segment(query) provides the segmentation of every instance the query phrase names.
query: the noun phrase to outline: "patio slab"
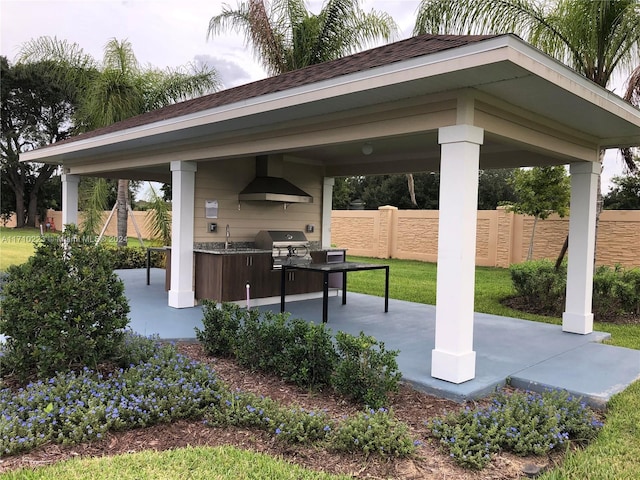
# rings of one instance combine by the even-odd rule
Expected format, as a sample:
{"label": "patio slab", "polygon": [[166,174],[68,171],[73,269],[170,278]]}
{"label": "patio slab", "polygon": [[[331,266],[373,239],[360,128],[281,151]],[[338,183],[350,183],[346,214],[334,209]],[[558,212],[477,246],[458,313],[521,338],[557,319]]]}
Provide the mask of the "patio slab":
{"label": "patio slab", "polygon": [[[474,349],[476,353],[476,378],[461,384],[454,384],[431,377],[431,351],[434,347],[435,333],[435,306],[389,299],[389,313],[384,313],[384,298],[349,292],[347,305],[341,305],[341,298],[337,295],[329,298],[328,327],[335,332],[340,330],[355,335],[362,331],[385,343],[387,349],[400,350],[397,359],[403,379],[421,391],[460,402],[483,397],[509,381],[516,387],[539,391],[551,388],[561,388],[583,397],[587,403],[598,408],[604,407],[612,395],[621,391],[640,377],[640,351],[599,343],[611,335],[603,332],[581,335],[562,332],[561,326],[478,313],[474,316]],[[162,339],[195,340],[195,327],[202,328],[202,307],[175,309],[167,306],[167,295],[164,289],[164,269],[151,269],[151,285],[146,286],[146,270],[122,270],[117,272],[124,281],[131,308],[131,329],[144,335],[159,334]],[[320,324],[322,315],[322,298],[288,302],[285,309],[295,317]],[[279,303],[255,307],[263,310],[279,311]]]}

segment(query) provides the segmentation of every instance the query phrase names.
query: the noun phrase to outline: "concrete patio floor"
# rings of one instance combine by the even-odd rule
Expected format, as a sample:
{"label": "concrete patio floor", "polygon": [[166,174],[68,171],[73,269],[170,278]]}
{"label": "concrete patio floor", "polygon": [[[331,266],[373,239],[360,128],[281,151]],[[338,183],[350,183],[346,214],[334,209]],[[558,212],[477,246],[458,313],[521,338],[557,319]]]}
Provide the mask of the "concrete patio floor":
{"label": "concrete patio floor", "polygon": [[[438,396],[458,401],[480,398],[508,382],[515,387],[538,391],[553,388],[565,389],[584,398],[587,403],[597,408],[603,408],[612,396],[640,378],[640,351],[599,343],[611,335],[602,332],[580,335],[562,332],[560,326],[480,313],[475,314],[473,347],[476,352],[476,378],[461,384],[454,384],[431,377],[431,351],[434,347],[435,331],[435,306],[389,299],[389,313],[384,313],[384,298],[349,292],[347,305],[341,305],[341,298],[336,295],[329,298],[328,326],[333,332],[342,331],[355,335],[361,331],[383,342],[387,349],[399,350],[397,361],[404,380],[419,390]],[[164,289],[164,269],[151,269],[151,285],[146,286],[146,269],[116,271],[124,283],[131,310],[131,329],[142,335],[158,334],[162,339],[195,339],[195,327],[202,328],[202,307],[175,309],[167,306],[167,294]],[[318,323],[322,316],[322,298],[286,302],[286,309],[294,317]],[[254,307],[263,310],[279,311],[279,303]]]}

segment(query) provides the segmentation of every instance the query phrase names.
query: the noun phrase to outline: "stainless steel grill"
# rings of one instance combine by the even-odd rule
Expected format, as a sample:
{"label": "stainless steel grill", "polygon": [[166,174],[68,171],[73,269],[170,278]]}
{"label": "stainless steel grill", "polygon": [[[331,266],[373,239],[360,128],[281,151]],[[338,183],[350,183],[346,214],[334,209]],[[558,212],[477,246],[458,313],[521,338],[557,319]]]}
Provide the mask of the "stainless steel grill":
{"label": "stainless steel grill", "polygon": [[283,265],[307,265],[312,263],[310,252],[310,244],[306,237],[302,231],[283,231],[270,230],[266,231],[260,231],[255,238],[255,244],[257,248],[272,251],[273,264],[273,268],[277,269],[281,269]]}

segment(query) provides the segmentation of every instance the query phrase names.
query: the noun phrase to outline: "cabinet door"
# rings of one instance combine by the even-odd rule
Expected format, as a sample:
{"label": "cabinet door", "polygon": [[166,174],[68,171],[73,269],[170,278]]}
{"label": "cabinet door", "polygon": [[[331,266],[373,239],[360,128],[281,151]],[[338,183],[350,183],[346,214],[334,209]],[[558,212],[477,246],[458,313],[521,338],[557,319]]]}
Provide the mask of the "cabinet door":
{"label": "cabinet door", "polygon": [[222,255],[223,268],[222,289],[222,297],[223,301],[236,301],[246,298],[246,284],[251,282],[251,256],[243,254],[230,254],[226,255]]}
{"label": "cabinet door", "polygon": [[223,271],[222,294],[223,301],[236,301],[246,299],[247,294],[246,289],[247,282],[250,286],[250,298],[261,298],[267,296],[266,287],[268,279],[268,274],[271,270],[271,254],[258,254],[237,254],[223,255]]}
{"label": "cabinet door", "polygon": [[196,252],[195,259],[195,293],[196,299],[210,299],[218,301],[222,301],[222,256],[213,254],[203,253]]}

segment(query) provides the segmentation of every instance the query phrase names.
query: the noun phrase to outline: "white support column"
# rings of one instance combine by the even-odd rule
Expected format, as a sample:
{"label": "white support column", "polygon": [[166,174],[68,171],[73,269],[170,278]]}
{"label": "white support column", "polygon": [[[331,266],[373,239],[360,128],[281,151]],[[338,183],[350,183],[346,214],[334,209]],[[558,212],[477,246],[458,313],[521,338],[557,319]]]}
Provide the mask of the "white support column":
{"label": "white support column", "polygon": [[168,305],[175,308],[182,308],[193,307],[195,303],[195,293],[193,289],[193,268],[194,211],[196,163],[184,161],[171,161],[172,181],[172,235],[171,258],[171,283],[168,295]]}
{"label": "white support column", "polygon": [[322,206],[322,220],[321,243],[323,249],[331,248],[331,225],[332,207],[333,187],[335,183],[335,179],[332,177],[325,177],[323,183]]}
{"label": "white support column", "polygon": [[563,331],[581,334],[587,334],[593,332],[593,322],[592,303],[596,221],[597,183],[601,168],[600,162],[582,162],[570,164],[571,186],[568,256],[568,264],[565,311],[563,315]]}
{"label": "white support column", "polygon": [[78,187],[80,179],[80,175],[63,174],[61,179],[62,181],[62,225],[61,227],[63,230],[65,225],[72,224],[78,226]]}
{"label": "white support column", "polygon": [[437,281],[435,348],[432,352],[432,365],[431,376],[458,384],[475,378],[475,354],[473,348],[474,296],[479,160],[480,146],[483,142],[484,130],[471,125],[456,125],[439,128],[439,142],[441,146]]}

